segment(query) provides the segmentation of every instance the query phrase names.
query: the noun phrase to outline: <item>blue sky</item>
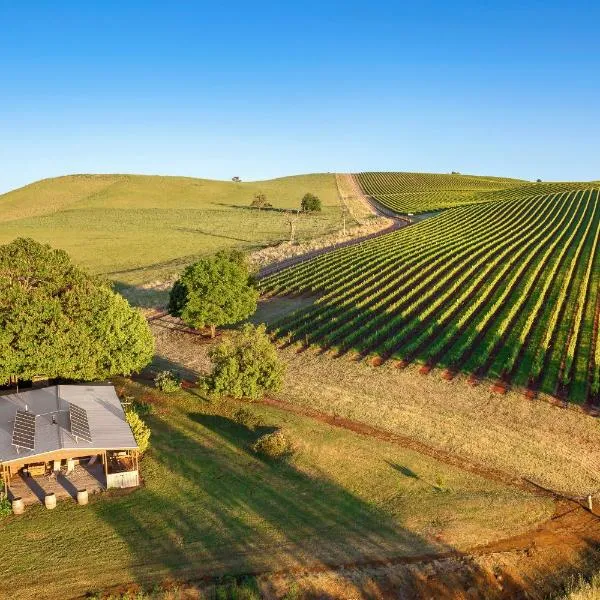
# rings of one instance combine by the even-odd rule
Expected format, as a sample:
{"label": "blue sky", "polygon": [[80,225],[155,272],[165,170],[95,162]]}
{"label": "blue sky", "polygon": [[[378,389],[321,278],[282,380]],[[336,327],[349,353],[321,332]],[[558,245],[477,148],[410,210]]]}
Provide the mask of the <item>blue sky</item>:
{"label": "blue sky", "polygon": [[317,171],[400,170],[504,175],[531,179],[600,180],[600,9],[597,2],[364,2],[241,3],[163,2],[19,2],[0,0],[0,193],[44,177],[87,172],[121,172],[254,179]]}

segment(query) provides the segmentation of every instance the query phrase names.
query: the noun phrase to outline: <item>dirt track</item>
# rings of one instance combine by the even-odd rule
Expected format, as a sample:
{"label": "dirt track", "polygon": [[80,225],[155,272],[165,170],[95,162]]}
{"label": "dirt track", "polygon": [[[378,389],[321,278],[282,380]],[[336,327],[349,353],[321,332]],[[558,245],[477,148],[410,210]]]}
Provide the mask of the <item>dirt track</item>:
{"label": "dirt track", "polygon": [[[392,232],[411,224],[413,222],[408,218],[400,216],[380,205],[373,198],[363,194],[353,176],[349,174],[341,176],[348,179],[349,183],[356,191],[357,197],[360,193],[360,198],[363,204],[372,215],[380,217],[384,217],[391,222],[389,226],[373,233],[321,248],[268,265],[260,269],[258,274],[259,278],[263,278],[289,267],[302,263],[320,255],[342,248],[362,243],[363,242]],[[340,191],[340,197],[343,204],[345,201]]]}

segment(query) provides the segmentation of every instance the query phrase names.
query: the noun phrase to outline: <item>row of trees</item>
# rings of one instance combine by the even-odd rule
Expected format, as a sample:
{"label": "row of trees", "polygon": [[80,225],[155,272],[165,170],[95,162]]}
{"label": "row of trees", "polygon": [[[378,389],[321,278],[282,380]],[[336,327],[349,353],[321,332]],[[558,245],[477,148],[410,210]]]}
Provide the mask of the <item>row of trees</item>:
{"label": "row of trees", "polygon": [[[306,193],[301,200],[300,209],[303,212],[320,212],[322,209],[321,201],[319,197],[311,193]],[[261,192],[255,195],[250,205],[251,207],[261,209],[274,207],[271,203],[267,201],[267,197],[265,193]]]}

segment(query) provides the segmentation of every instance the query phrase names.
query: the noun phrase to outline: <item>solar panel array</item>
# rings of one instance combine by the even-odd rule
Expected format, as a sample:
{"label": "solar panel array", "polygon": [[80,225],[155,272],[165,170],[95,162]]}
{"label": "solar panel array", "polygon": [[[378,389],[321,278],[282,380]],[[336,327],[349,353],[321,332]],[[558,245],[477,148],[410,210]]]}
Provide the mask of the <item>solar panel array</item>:
{"label": "solar panel array", "polygon": [[18,447],[33,450],[35,446],[35,437],[36,415],[32,413],[19,409],[16,411],[12,440],[12,444]]}
{"label": "solar panel array", "polygon": [[72,403],[69,403],[69,412],[71,427],[71,434],[77,439],[81,439],[88,442],[92,441],[87,414],[86,410]]}

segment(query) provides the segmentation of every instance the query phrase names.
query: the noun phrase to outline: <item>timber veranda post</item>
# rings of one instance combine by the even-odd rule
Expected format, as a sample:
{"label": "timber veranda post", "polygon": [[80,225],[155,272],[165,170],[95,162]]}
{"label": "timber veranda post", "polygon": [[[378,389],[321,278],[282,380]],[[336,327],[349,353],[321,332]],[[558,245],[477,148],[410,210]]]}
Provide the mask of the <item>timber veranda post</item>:
{"label": "timber veranda post", "polygon": [[108,488],[108,457],[107,452],[105,449],[103,452],[103,460],[105,479],[105,484],[107,490]]}
{"label": "timber veranda post", "polygon": [[5,495],[7,499],[9,494],[10,488],[10,467],[6,467],[8,466],[4,464],[2,466],[2,478],[4,486],[4,490],[3,492]]}

